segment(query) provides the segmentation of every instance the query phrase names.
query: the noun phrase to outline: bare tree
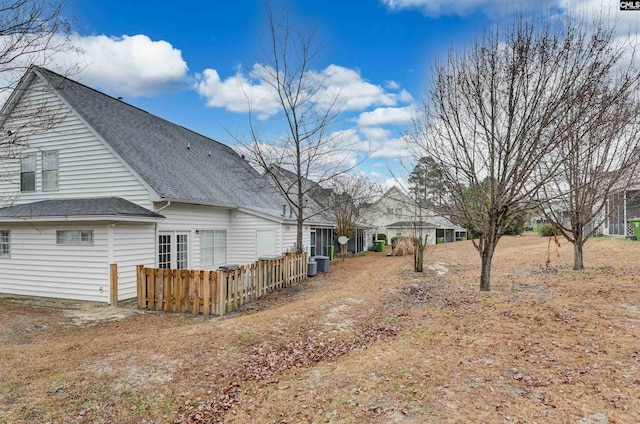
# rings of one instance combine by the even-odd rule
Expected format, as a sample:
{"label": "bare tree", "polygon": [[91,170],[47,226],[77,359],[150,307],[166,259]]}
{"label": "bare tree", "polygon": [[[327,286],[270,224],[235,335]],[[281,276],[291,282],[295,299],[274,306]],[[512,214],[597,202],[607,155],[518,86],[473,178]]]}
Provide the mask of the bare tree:
{"label": "bare tree", "polygon": [[[637,171],[640,149],[640,104],[638,94],[640,74],[635,58],[635,47],[628,38],[624,43],[614,39],[613,30],[600,30],[592,42],[598,46],[593,50],[594,57],[590,64],[588,78],[577,87],[579,91],[572,99],[563,118],[568,128],[564,142],[559,145],[559,157],[563,158],[562,165],[551,181],[543,187],[544,198],[551,200],[543,210],[546,217],[574,247],[574,270],[584,269],[583,250],[584,245],[608,218],[607,201],[611,193],[629,185]],[[545,164],[540,170],[545,173],[550,164]]]}
{"label": "bare tree", "polygon": [[[515,216],[534,206],[539,191],[557,171],[562,159],[559,148],[578,116],[566,116],[567,106],[571,104],[590,74],[594,62],[602,57],[599,51],[608,47],[599,42],[601,27],[589,35],[580,24],[568,19],[538,22],[519,15],[505,26],[496,26],[495,30],[485,33],[466,51],[451,51],[445,61],[435,65],[429,90],[425,99],[421,118],[416,120],[413,141],[417,158],[430,155],[441,163],[443,181],[451,198],[450,213],[457,221],[467,223],[481,261],[480,291],[489,291],[492,259],[497,245],[505,229]],[[549,165],[545,173],[537,172],[543,157]]]}
{"label": "bare tree", "polygon": [[[287,11],[275,14],[267,0],[266,7],[268,34],[263,61],[254,75],[272,90],[285,125],[282,136],[266,140],[260,132],[254,119],[250,116],[251,142],[246,145],[250,153],[250,158],[273,182],[293,209],[297,222],[297,251],[303,250],[302,235],[303,224],[310,218],[317,215],[318,211],[307,212],[304,198],[316,187],[355,167],[353,151],[349,151],[349,141],[339,132],[331,132],[340,112],[339,93],[332,94],[327,88],[326,79],[321,73],[314,72],[311,66],[318,53],[314,43],[314,31],[306,29],[297,33],[290,24]],[[281,169],[291,172],[294,178],[282,178]]]}
{"label": "bare tree", "polygon": [[[336,231],[339,236],[345,236],[350,239],[356,236],[357,224],[361,218],[364,207],[372,202],[373,199],[380,194],[380,189],[379,185],[373,182],[366,175],[353,175],[345,174],[336,177],[331,182],[331,194],[329,204],[332,204],[332,211],[336,225]],[[341,253],[343,260],[346,254],[347,244],[341,245]]]}
{"label": "bare tree", "polygon": [[[42,101],[35,102],[24,99],[16,89],[21,78],[32,65],[45,65],[54,53],[72,49],[69,43],[68,36],[70,29],[68,21],[62,16],[62,2],[53,2],[46,0],[0,0],[0,97],[4,103],[0,116],[0,179],[12,179],[16,176],[1,164],[15,160],[28,145],[29,138],[35,134],[51,128],[59,119],[59,114]],[[14,200],[13,196],[0,193],[0,205],[9,203]],[[7,113],[10,109],[12,113],[10,122]]]}

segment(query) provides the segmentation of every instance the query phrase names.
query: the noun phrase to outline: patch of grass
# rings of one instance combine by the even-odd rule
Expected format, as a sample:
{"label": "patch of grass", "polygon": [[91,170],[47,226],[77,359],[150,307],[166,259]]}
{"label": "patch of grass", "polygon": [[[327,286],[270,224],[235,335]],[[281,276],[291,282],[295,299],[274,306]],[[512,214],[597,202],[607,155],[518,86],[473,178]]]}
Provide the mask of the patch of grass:
{"label": "patch of grass", "polygon": [[148,408],[148,406],[145,402],[139,401],[138,403],[130,408],[132,413],[135,415],[142,415],[146,413]]}

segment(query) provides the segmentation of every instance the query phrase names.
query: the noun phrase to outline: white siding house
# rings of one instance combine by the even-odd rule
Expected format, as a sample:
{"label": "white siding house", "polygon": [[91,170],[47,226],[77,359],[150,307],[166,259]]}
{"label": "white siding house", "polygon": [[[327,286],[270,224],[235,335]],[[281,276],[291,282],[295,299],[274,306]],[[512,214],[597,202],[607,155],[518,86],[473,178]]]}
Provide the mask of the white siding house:
{"label": "white siding house", "polygon": [[377,228],[377,233],[386,235],[387,244],[391,244],[392,237],[411,237],[416,236],[427,237],[427,244],[436,244],[436,242],[454,242],[466,237],[467,231],[451,222],[448,218],[428,209],[415,207],[412,199],[397,187],[392,187],[364,211],[363,218]]}
{"label": "white siding house", "polygon": [[[245,264],[264,256],[278,255],[291,250],[295,241],[295,223],[293,218],[282,216],[282,198],[259,173],[229,147],[42,68],[32,66],[2,109],[0,123],[4,136],[16,139],[15,159],[5,162],[0,173],[0,292],[21,295],[53,297],[104,302],[109,302],[110,263],[118,266],[118,300],[136,297],[136,265],[213,270],[226,263]],[[308,228],[304,240],[309,243]]]}

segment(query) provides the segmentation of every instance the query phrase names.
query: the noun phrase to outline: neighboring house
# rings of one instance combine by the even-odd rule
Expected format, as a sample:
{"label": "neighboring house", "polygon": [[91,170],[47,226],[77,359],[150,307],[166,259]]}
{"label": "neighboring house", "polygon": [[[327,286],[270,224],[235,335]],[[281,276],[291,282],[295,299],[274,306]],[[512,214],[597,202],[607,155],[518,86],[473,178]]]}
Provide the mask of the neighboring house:
{"label": "neighboring house", "polygon": [[[30,133],[27,148],[13,160],[3,162],[8,177],[0,180],[0,197],[14,199],[11,206],[0,209],[0,293],[108,302],[109,297],[109,264],[118,264],[118,300],[136,297],[136,265],[165,268],[214,269],[223,264],[246,264],[265,256],[278,255],[293,249],[296,238],[295,220],[283,212],[283,199],[259,173],[229,147],[45,69],[32,66],[2,110],[0,125],[7,134],[24,131],[29,125],[21,118],[27,110],[56,110],[57,121],[47,131]],[[309,244],[310,234],[307,226],[303,241]]]}
{"label": "neighboring house", "polygon": [[420,232],[422,236],[428,235],[427,244],[436,244],[437,239],[446,242],[458,241],[467,235],[466,229],[455,225],[448,218],[426,209],[416,211],[413,200],[399,188],[394,186],[388,190],[363,213],[363,219],[376,227],[378,233],[386,234],[387,244],[391,244],[391,238],[401,236],[416,236],[416,230]]}
{"label": "neighboring house", "polygon": [[[321,255],[328,255],[329,250],[332,245],[336,254],[341,250],[337,238],[342,234],[337,234],[336,225],[336,218],[332,210],[333,195],[332,189],[323,187],[318,183],[302,176],[305,206],[305,215],[310,226],[310,235],[309,252],[310,256]],[[368,249],[367,241],[373,233],[371,227],[363,222],[356,222],[355,236],[351,237],[347,245],[347,251],[353,253],[359,253]],[[279,180],[281,186],[287,187],[294,196],[297,185],[296,183],[298,178],[296,174],[273,164],[267,174]]]}
{"label": "neighboring house", "polygon": [[609,195],[606,213],[608,214],[608,218],[605,222],[603,233],[614,236],[633,236],[633,231],[631,226],[627,220],[640,217],[640,182],[636,182],[624,190],[609,193]]}

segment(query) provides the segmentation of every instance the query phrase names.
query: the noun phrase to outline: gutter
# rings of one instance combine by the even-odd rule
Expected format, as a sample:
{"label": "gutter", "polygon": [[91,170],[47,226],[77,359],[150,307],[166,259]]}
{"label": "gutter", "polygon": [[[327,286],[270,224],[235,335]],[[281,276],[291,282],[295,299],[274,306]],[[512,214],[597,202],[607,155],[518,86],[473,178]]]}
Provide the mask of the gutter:
{"label": "gutter", "polygon": [[[169,200],[167,200],[167,204],[163,206],[156,210],[154,211],[157,213],[158,213],[165,209],[171,205],[171,201]],[[162,200],[164,200],[163,198]]]}

